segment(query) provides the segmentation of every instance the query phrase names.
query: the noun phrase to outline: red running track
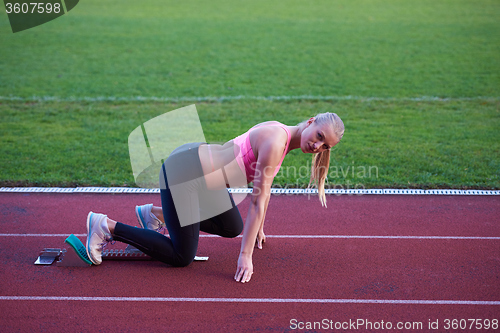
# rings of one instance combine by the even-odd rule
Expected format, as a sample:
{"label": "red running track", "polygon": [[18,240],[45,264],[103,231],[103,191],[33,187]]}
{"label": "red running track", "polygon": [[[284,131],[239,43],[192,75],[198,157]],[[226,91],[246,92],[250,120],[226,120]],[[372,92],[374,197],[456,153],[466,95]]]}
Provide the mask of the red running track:
{"label": "red running track", "polygon": [[[159,195],[143,194],[52,194],[2,193],[0,197],[0,253],[2,260],[0,275],[0,332],[63,331],[149,331],[198,332],[295,331],[382,331],[389,323],[395,331],[431,331],[428,324],[437,322],[438,332],[446,331],[447,319],[466,320],[466,330],[479,323],[467,319],[500,320],[500,200],[493,196],[404,196],[380,195],[328,196],[329,209],[322,208],[316,197],[280,195],[271,197],[265,224],[265,232],[269,237],[263,250],[254,250],[254,274],[250,283],[240,284],[233,281],[241,238],[201,237],[198,254],[211,257],[207,262],[195,262],[186,268],[175,268],[153,261],[120,262],[106,260],[102,265],[82,268],[70,267],[37,266],[33,264],[40,250],[46,247],[65,247],[63,242],[68,233],[86,234],[85,222],[88,211],[104,213],[122,222],[138,226],[134,212],[134,205],[148,203],[160,204]],[[295,329],[301,323],[307,328],[307,322],[322,324],[310,329]],[[239,207],[244,218],[248,207],[247,198]],[[322,236],[326,238],[298,238],[305,235]],[[392,238],[371,236],[399,236]],[[402,322],[402,330],[395,329]]]}

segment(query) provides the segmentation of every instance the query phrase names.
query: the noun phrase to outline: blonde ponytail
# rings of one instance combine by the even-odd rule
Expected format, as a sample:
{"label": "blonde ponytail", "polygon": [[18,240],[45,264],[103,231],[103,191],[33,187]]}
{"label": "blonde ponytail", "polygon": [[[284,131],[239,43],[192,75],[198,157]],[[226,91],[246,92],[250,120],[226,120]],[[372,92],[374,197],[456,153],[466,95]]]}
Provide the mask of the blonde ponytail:
{"label": "blonde ponytail", "polygon": [[[324,185],[328,174],[330,161],[330,150],[325,150],[320,153],[314,154],[312,159],[311,174],[310,181],[308,187],[309,189],[312,183],[317,186],[319,199],[323,207],[327,207]],[[327,123],[331,125],[339,140],[341,140],[344,133],[344,125],[341,119],[334,113],[323,113],[316,116],[314,120],[317,124]]]}
{"label": "blonde ponytail", "polygon": [[325,150],[320,153],[314,154],[312,160],[311,172],[311,176],[308,188],[310,188],[312,182],[317,186],[318,190],[319,199],[323,207],[327,207],[326,202],[325,190],[324,189],[325,181],[327,177],[329,168],[330,156],[330,150]]}

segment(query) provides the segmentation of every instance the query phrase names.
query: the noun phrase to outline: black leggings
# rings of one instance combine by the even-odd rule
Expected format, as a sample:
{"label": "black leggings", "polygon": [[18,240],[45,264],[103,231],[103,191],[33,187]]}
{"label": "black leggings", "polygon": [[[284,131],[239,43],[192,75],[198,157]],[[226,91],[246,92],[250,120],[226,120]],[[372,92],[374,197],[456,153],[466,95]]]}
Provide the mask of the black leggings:
{"label": "black leggings", "polygon": [[[122,223],[116,223],[113,239],[132,245],[153,258],[173,266],[188,266],[193,260],[197,251],[200,230],[208,233],[230,238],[238,236],[243,231],[243,222],[238,209],[230,193],[227,193],[227,189],[213,191],[215,197],[220,197],[221,191],[225,191],[224,195],[229,196],[232,208],[220,214],[200,222],[181,227],[167,178],[176,179],[180,175],[172,175],[167,173],[170,164],[179,162],[179,156],[186,167],[180,178],[186,179],[186,174],[190,173],[188,166],[195,170],[198,176],[203,174],[198,155],[198,148],[201,143],[182,146],[175,150],[163,165],[160,174],[160,190],[163,215],[170,238],[154,231],[130,226]],[[198,202],[199,206],[203,206],[203,202]],[[193,207],[197,210],[201,207]]]}

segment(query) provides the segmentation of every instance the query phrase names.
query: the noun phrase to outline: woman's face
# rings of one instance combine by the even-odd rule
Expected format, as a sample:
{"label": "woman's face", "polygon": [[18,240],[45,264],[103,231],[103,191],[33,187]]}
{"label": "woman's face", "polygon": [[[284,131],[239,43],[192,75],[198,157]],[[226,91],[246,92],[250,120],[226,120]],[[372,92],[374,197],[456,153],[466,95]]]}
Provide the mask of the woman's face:
{"label": "woman's face", "polygon": [[301,150],[305,153],[319,153],[336,145],[339,141],[332,128],[326,123],[319,125],[314,121],[314,117],[308,120],[306,127],[302,133],[301,138]]}

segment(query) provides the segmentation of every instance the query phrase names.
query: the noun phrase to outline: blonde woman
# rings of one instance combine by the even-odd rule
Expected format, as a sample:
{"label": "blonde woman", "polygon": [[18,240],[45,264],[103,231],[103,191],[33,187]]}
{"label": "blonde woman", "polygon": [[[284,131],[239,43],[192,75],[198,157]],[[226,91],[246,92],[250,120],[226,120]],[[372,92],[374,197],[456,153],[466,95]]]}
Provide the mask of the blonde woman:
{"label": "blonde woman", "polygon": [[[137,228],[112,220],[105,215],[90,212],[87,219],[87,252],[94,265],[102,262],[102,248],[109,240],[116,240],[132,245],[152,257],[172,266],[186,266],[192,262],[198,248],[199,230],[224,237],[236,237],[243,231],[240,253],[234,278],[238,282],[249,282],[253,273],[252,256],[255,244],[260,250],[265,240],[263,227],[273,181],[287,153],[295,149],[313,155],[311,182],[317,184],[320,202],[326,207],[324,184],[328,171],[331,148],[339,143],[344,133],[343,121],[334,113],[322,113],[295,126],[288,126],[276,121],[264,122],[253,127],[245,133],[222,145],[199,143],[186,144],[176,149],[163,164],[160,174],[161,207],[156,207],[151,204],[136,207],[136,215],[143,229]],[[253,189],[245,225],[231,195],[227,190],[228,187],[238,187],[253,182]],[[169,237],[156,231],[164,225],[168,229]]]}

